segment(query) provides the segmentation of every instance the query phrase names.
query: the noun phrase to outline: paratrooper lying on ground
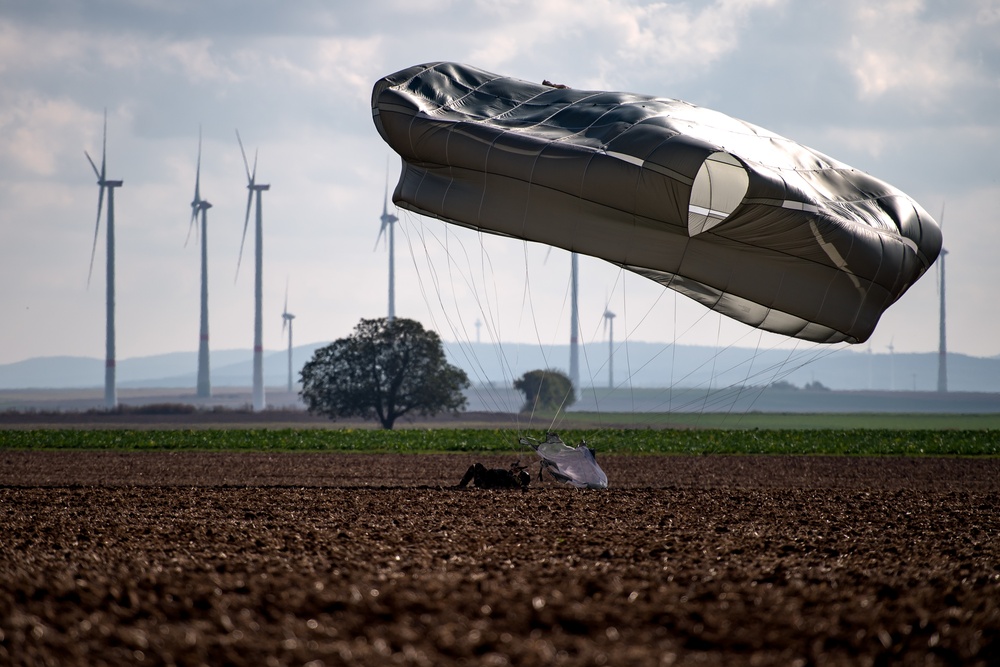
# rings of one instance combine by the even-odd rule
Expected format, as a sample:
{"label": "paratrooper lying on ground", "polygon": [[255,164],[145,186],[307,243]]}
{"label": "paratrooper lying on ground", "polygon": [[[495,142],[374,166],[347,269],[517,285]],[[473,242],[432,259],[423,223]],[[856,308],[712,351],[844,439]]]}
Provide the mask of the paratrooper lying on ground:
{"label": "paratrooper lying on ground", "polygon": [[515,461],[508,469],[498,468],[487,468],[478,462],[468,468],[466,473],[458,485],[458,488],[465,488],[471,480],[476,488],[493,489],[504,488],[527,489],[530,483],[530,476],[527,471],[527,467]]}

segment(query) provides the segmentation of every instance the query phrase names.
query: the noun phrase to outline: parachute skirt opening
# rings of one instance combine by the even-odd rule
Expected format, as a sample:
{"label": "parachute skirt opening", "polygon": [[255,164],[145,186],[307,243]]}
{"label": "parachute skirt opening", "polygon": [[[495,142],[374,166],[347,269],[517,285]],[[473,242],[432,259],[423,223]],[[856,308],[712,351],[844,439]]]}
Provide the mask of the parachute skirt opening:
{"label": "parachute skirt opening", "polygon": [[693,182],[688,208],[688,234],[692,237],[710,230],[721,223],[739,206],[747,192],[749,185],[749,177],[745,169],[738,159],[726,152],[716,152],[709,155],[702,164]]}

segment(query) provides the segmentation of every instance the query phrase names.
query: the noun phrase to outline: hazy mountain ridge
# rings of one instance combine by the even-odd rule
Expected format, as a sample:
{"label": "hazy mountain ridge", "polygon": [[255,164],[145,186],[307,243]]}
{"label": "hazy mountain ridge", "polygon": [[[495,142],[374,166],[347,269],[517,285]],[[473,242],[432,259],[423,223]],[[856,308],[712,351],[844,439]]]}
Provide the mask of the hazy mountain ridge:
{"label": "hazy mountain ridge", "polygon": [[[799,352],[786,350],[757,351],[747,348],[718,349],[710,346],[674,346],[659,343],[631,342],[617,346],[614,357],[614,385],[621,387],[688,387],[717,388],[742,385],[765,386],[782,380],[801,387],[814,382],[835,390],[870,390],[936,391],[938,353],[890,354],[818,347]],[[444,343],[449,360],[466,371],[473,383],[507,386],[527,370],[549,367],[567,371],[570,346],[517,343]],[[0,389],[66,389],[104,386],[104,361],[98,358],[51,356],[0,365]],[[198,352],[190,351],[121,359],[116,366],[119,387],[194,387]],[[1000,357],[984,358],[952,353],[948,355],[948,387],[950,391],[1000,392]],[[211,351],[211,379],[213,386],[249,386],[252,372],[252,350]],[[608,387],[607,343],[592,343],[580,346],[580,373],[583,386]],[[270,386],[286,386],[288,377],[287,350],[271,350],[264,353],[265,383]],[[293,377],[297,382],[300,369],[324,343],[313,343],[293,348]]]}

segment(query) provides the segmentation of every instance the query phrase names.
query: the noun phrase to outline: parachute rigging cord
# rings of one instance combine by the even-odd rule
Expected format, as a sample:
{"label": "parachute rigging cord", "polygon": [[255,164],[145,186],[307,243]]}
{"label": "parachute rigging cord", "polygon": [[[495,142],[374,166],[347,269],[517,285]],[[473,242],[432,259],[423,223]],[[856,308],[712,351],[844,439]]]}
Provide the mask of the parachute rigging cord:
{"label": "parachute rigging cord", "polygon": [[[636,330],[652,315],[668,288],[661,287],[652,303],[640,312],[636,324],[631,324],[626,272],[619,267],[613,282],[612,294],[621,291],[623,340],[616,342],[612,356],[620,351],[625,354],[627,374],[611,389],[618,390],[628,386],[632,422],[652,427],[668,425],[672,414],[693,412],[703,417],[710,412],[721,412],[727,417],[735,415],[737,428],[768,386],[845,346],[808,343],[804,352],[798,339],[781,360],[761,367],[757,363],[762,356],[780,349],[780,342],[762,349],[763,331],[750,329],[728,344],[722,345],[722,315],[706,309],[684,329],[679,331],[677,295],[673,290],[673,333],[671,341],[635,368],[628,350]],[[511,390],[513,383],[526,369],[519,365],[521,344],[505,342],[497,274],[494,261],[485,241],[482,231],[476,234],[478,248],[470,253],[465,241],[445,223],[430,221],[402,209],[400,229],[407,243],[422,296],[435,329],[449,332],[473,380],[471,390],[476,399],[491,412],[511,415],[511,428],[505,428],[497,435],[521,457],[524,453],[523,436],[537,417],[537,398],[525,415]],[[675,374],[678,342],[686,339],[710,314],[718,318],[713,355],[679,377]],[[546,368],[550,368],[533,291],[532,265],[527,242],[521,241],[522,278],[520,308],[515,327],[529,326]],[[641,410],[636,408],[636,390],[633,378],[660,358],[669,348],[671,354],[668,386]],[[582,345],[582,365],[587,377],[579,390],[588,394],[596,407],[598,427],[590,438],[598,438],[612,429],[596,378],[607,371],[608,360],[592,363],[587,344]],[[476,346],[468,325],[470,313],[461,311],[462,290],[472,298],[501,372],[500,385],[487,369],[481,346]],[[755,331],[757,336],[750,358],[720,367],[723,354],[734,349]],[[554,431],[566,417],[566,395],[545,430]],[[717,377],[730,375],[745,365],[747,370],[736,380],[716,387]],[[708,366],[710,370],[707,387],[693,378]],[[589,342],[599,340],[600,319],[595,320]],[[556,319],[564,320],[569,283]],[[749,405],[736,409],[742,398]]]}
{"label": "parachute rigging cord", "polygon": [[[516,452],[519,464],[524,448],[520,444],[521,431],[519,409],[513,409],[505,393],[488,375],[483,361],[476,352],[460,309],[455,285],[463,285],[474,299],[478,313],[483,319],[489,341],[499,363],[504,386],[512,385],[514,373],[504,350],[499,308],[494,307],[498,300],[492,260],[484,243],[479,243],[479,270],[482,282],[477,286],[470,256],[465,244],[444,225],[440,237],[419,215],[415,222],[412,213],[404,210],[399,222],[414,267],[418,285],[435,330],[449,331],[473,377],[471,388],[477,399],[492,412],[515,415],[515,430],[501,429],[500,435],[502,442]],[[448,283],[451,287],[451,299],[455,315],[452,314],[445,299],[438,263],[434,261],[432,250],[444,251]],[[455,252],[460,252],[467,270],[454,270],[463,266]],[[437,311],[444,319],[444,327],[438,320]]]}

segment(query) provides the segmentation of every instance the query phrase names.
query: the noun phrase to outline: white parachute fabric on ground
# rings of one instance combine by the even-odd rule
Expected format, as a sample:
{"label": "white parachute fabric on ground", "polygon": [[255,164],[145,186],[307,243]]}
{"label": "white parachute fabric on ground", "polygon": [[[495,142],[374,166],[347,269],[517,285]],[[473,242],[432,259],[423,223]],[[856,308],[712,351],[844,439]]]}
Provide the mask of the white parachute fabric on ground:
{"label": "white parachute fabric on ground", "polygon": [[610,91],[587,91],[527,82],[454,62],[417,65],[384,77],[373,86],[373,121],[382,138],[403,158],[403,169],[392,199],[402,208],[485,232],[543,243],[607,260],[687,296],[720,313],[756,328],[820,343],[867,341],[881,316],[932,264],[942,248],[939,224],[909,196],[885,182],[763,128],[680,100]]}
{"label": "white parachute fabric on ground", "polygon": [[566,444],[555,434],[549,434],[547,440],[537,445],[522,438],[521,442],[534,448],[542,461],[542,467],[558,480],[580,488],[604,489],[608,487],[608,479],[606,474],[597,463],[594,452],[583,443],[574,448]]}

